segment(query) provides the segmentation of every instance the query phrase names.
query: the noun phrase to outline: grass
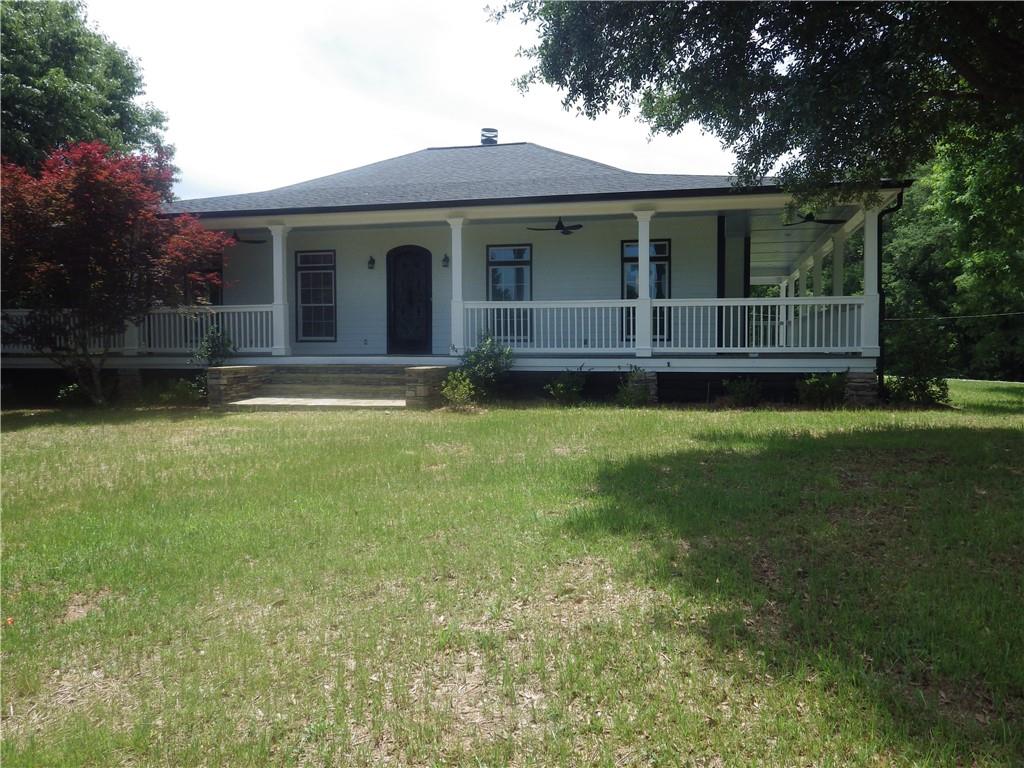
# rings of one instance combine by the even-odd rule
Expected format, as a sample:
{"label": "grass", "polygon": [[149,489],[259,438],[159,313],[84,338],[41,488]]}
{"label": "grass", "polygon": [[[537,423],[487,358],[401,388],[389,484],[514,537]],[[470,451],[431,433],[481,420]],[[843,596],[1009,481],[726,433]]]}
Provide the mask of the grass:
{"label": "grass", "polygon": [[953,382],[957,410],[829,412],[495,408],[481,415],[393,412],[219,414],[196,410],[7,413],[3,420],[3,765],[312,765],[433,764],[532,765],[1003,765],[1024,762],[1024,385]]}

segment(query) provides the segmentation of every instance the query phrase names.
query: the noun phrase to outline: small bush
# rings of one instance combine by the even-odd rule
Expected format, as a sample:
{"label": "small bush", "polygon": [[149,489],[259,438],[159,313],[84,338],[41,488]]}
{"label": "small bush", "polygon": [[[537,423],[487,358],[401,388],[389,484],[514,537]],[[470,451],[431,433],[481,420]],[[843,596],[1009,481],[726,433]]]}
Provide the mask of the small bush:
{"label": "small bush", "polygon": [[230,338],[219,325],[211,324],[200,341],[190,361],[193,364],[201,364],[207,366],[217,366],[223,363],[235,350],[234,345]]}
{"label": "small bush", "polygon": [[452,408],[458,410],[464,410],[473,406],[477,399],[477,391],[472,381],[464,370],[459,369],[449,373],[441,387],[441,394],[446,403]]}
{"label": "small bush", "polygon": [[72,406],[82,406],[90,403],[89,398],[78,383],[69,383],[60,387],[57,391],[56,400],[63,405]]}
{"label": "small bush", "polygon": [[572,406],[581,403],[586,376],[581,370],[569,370],[561,373],[543,388],[558,404],[565,406]]}
{"label": "small bush", "polygon": [[801,404],[818,408],[838,407],[844,402],[846,386],[846,375],[839,373],[813,374],[796,383],[798,399]]}
{"label": "small bush", "polygon": [[886,388],[890,401],[896,404],[926,406],[948,404],[950,399],[947,379],[941,377],[920,375],[922,376],[894,376],[886,378]]}
{"label": "small bush", "polygon": [[[194,380],[193,388],[200,401],[208,400],[208,375],[206,369],[212,366],[219,366],[236,350],[230,338],[219,325],[211,324],[200,341],[189,361],[189,365],[200,365],[205,368]],[[185,400],[176,400],[173,402],[193,402]],[[183,389],[177,394],[184,395]]]}
{"label": "small bush", "polygon": [[615,397],[616,403],[623,407],[641,407],[650,404],[650,390],[648,386],[647,372],[637,366],[631,366],[630,371],[620,380]]}
{"label": "small bush", "polygon": [[954,339],[950,331],[925,323],[904,322],[886,324],[894,327],[887,329],[885,338],[888,369],[892,376],[886,378],[886,387],[890,401],[899,404],[927,406],[948,403],[949,395],[946,375],[952,370],[951,350],[954,346]]}
{"label": "small bush", "polygon": [[161,404],[170,405],[193,405],[205,402],[206,398],[205,374],[194,378],[178,378],[165,389],[158,394],[158,400]]}
{"label": "small bush", "polygon": [[762,402],[762,391],[760,383],[756,379],[744,378],[736,378],[723,381],[723,386],[730,404],[736,408],[754,407]]}
{"label": "small bush", "polygon": [[475,347],[466,351],[461,368],[474,387],[478,396],[486,398],[493,397],[499,385],[505,380],[512,364],[512,351],[510,347],[501,344],[492,336],[488,335]]}

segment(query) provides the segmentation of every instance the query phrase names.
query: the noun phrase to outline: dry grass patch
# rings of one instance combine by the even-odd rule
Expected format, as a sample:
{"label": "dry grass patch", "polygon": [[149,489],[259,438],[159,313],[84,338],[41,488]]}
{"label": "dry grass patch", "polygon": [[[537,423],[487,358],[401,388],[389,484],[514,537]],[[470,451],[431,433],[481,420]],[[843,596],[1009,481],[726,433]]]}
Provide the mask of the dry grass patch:
{"label": "dry grass patch", "polygon": [[101,608],[101,603],[112,595],[110,588],[104,588],[91,594],[75,593],[68,602],[62,620],[67,623],[78,621]]}

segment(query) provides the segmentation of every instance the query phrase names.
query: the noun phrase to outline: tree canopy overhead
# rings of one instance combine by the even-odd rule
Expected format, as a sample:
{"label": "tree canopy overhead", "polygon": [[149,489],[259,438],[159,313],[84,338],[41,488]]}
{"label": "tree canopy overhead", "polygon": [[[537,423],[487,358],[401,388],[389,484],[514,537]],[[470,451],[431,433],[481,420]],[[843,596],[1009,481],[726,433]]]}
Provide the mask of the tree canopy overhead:
{"label": "tree canopy overhead", "polygon": [[656,132],[674,134],[694,120],[719,137],[738,156],[734,172],[739,183],[751,183],[772,172],[802,201],[869,196],[883,179],[902,179],[931,157],[938,143],[953,141],[967,129],[976,140],[1012,129],[1024,121],[1024,3],[834,2],[776,2],[580,3],[515,0],[494,14],[498,20],[511,13],[537,25],[540,41],[526,52],[535,65],[519,82],[523,88],[541,81],[564,91],[564,105],[590,117],[612,110],[634,111]]}
{"label": "tree canopy overhead", "polygon": [[22,166],[38,168],[51,149],[74,142],[99,140],[116,149],[154,151],[163,148],[162,134],[166,118],[153,105],[137,103],[145,90],[141,67],[126,52],[86,24],[84,6],[79,2],[3,0],[0,36],[0,141],[5,158]]}

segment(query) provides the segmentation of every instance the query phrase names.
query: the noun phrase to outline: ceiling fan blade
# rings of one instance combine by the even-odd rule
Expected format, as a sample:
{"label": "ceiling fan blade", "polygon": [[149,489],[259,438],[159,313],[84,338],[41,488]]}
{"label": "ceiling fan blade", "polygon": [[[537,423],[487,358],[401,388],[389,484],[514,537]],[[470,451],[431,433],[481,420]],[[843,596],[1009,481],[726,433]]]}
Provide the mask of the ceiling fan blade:
{"label": "ceiling fan blade", "polygon": [[782,224],[786,227],[804,224],[817,224],[826,225],[845,224],[847,220],[817,218],[812,212],[804,216],[796,212],[796,216],[801,220]]}
{"label": "ceiling fan blade", "polygon": [[558,229],[556,228],[545,228],[527,227],[528,230],[535,231],[555,231]]}
{"label": "ceiling fan blade", "polygon": [[254,240],[241,238],[236,230],[232,233],[232,237],[236,243],[251,244],[263,244],[267,242],[267,240]]}
{"label": "ceiling fan blade", "polygon": [[563,228],[564,230],[569,231],[577,231],[583,228],[583,224],[573,224],[575,225],[570,225]]}

